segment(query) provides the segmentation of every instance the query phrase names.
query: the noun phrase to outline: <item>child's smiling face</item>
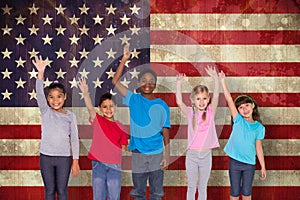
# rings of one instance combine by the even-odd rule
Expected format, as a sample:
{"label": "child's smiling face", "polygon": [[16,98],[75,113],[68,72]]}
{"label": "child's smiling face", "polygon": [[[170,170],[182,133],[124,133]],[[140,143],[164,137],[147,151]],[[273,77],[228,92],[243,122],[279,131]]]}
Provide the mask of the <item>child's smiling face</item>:
{"label": "child's smiling face", "polygon": [[205,92],[200,92],[196,94],[192,100],[192,102],[197,109],[197,110],[202,111],[204,111],[208,105],[210,100],[210,97],[208,93],[204,91]]}
{"label": "child's smiling face", "polygon": [[142,94],[152,94],[155,88],[156,88],[156,84],[155,77],[150,73],[145,73],[141,78],[139,81],[139,84],[140,90]]}
{"label": "child's smiling face", "polygon": [[103,114],[103,117],[109,120],[113,121],[114,119],[114,115],[116,110],[116,106],[114,102],[110,99],[107,99],[103,101],[99,107],[100,112]]}
{"label": "child's smiling face", "polygon": [[48,94],[47,99],[49,104],[51,108],[59,112],[62,112],[62,108],[66,99],[66,94],[65,94],[59,89],[57,88],[53,88],[55,89],[51,89]]}
{"label": "child's smiling face", "polygon": [[243,117],[251,121],[253,120],[252,117],[253,110],[255,105],[252,103],[245,103],[243,104],[242,104],[237,108],[239,113],[243,116],[241,117]]}

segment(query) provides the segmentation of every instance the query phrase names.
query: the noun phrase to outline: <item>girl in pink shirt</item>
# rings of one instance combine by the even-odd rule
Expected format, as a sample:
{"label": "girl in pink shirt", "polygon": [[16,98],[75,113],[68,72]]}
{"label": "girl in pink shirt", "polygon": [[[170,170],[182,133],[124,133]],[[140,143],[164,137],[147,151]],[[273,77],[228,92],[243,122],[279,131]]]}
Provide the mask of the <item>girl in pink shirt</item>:
{"label": "girl in pink shirt", "polygon": [[215,112],[218,104],[219,92],[218,74],[215,68],[208,67],[205,69],[214,82],[214,91],[212,100],[210,100],[209,92],[207,87],[203,85],[198,85],[194,87],[190,95],[190,99],[192,104],[191,108],[187,106],[182,102],[181,84],[186,75],[181,74],[177,75],[176,84],[176,101],[180,109],[188,117],[188,144],[186,158],[186,170],[188,182],[187,200],[194,200],[197,187],[198,187],[198,200],[207,200],[207,187],[212,165],[212,154],[211,149],[219,147],[219,144],[214,121]]}

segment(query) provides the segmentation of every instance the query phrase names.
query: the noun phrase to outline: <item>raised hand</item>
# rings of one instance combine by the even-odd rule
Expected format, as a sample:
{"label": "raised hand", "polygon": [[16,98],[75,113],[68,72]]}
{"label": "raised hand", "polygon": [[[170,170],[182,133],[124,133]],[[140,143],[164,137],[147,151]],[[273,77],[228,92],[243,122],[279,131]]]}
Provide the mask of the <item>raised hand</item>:
{"label": "raised hand", "polygon": [[87,94],[89,89],[87,83],[86,84],[86,79],[84,78],[80,80],[79,78],[78,85],[80,89],[83,94]]}
{"label": "raised hand", "polygon": [[225,79],[225,73],[222,71],[218,74],[219,76],[220,81],[224,81]]}
{"label": "raised hand", "polygon": [[129,44],[125,45],[124,48],[123,59],[129,60],[128,59],[130,58],[131,54],[131,52],[129,50]]}
{"label": "raised hand", "polygon": [[213,78],[217,79],[218,78],[218,74],[215,67],[209,66],[208,65],[205,69],[205,70],[209,76],[211,76]]}
{"label": "raised hand", "polygon": [[39,56],[35,56],[34,60],[32,60],[32,61],[34,65],[37,69],[39,72],[44,71],[46,67],[46,61],[41,59],[43,58],[41,56],[37,57]]}
{"label": "raised hand", "polygon": [[181,84],[183,82],[181,81],[185,81],[183,80],[187,77],[185,76],[187,75],[180,73],[177,75],[176,76],[176,82]]}

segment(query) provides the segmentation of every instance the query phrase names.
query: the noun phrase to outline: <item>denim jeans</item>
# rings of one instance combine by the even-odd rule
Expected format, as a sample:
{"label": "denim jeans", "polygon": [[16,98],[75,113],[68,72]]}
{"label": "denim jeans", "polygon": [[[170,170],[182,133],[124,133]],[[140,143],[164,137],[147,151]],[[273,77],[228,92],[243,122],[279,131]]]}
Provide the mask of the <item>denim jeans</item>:
{"label": "denim jeans", "polygon": [[93,199],[96,200],[106,200],[106,196],[109,200],[119,200],[120,198],[121,186],[121,165],[119,164],[109,164],[93,160],[92,163],[92,177],[93,195]]}
{"label": "denim jeans", "polygon": [[238,197],[239,196],[241,191],[243,196],[251,196],[252,190],[252,184],[254,176],[255,170],[255,165],[248,164],[240,162],[234,159],[230,158],[230,164],[229,168],[230,182],[231,187],[230,190],[230,195],[234,197]]}
{"label": "denim jeans", "polygon": [[150,200],[161,200],[164,194],[163,187],[163,183],[164,173],[161,169],[162,166],[160,164],[163,156],[162,154],[148,155],[142,154],[136,151],[133,151],[132,158],[132,175],[133,185],[135,187],[131,190],[130,195],[134,197],[135,200],[146,200],[146,193],[147,181],[149,178],[150,194]]}
{"label": "denim jeans", "polygon": [[69,156],[49,156],[42,154],[40,154],[40,167],[41,173],[45,188],[45,199],[48,200],[54,200],[56,192],[57,192],[59,200],[67,200],[68,198],[68,183],[70,172],[70,167],[71,161]]}

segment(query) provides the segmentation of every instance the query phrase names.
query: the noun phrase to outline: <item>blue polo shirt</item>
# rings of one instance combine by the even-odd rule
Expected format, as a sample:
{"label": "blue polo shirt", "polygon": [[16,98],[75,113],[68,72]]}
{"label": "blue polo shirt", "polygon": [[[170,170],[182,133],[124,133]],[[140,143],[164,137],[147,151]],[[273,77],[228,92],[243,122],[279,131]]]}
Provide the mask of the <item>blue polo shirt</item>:
{"label": "blue polo shirt", "polygon": [[163,100],[159,98],[152,100],[150,100],[144,97],[139,93],[135,95],[132,91],[128,90],[125,97],[123,97],[123,103],[129,107],[130,113],[130,142],[128,146],[129,150],[137,150],[144,154],[157,154],[163,152],[163,137],[162,132],[164,127],[169,128],[171,127],[170,122],[170,110],[167,104]]}
{"label": "blue polo shirt", "polygon": [[256,145],[255,147],[256,140],[260,140],[264,139],[265,133],[265,127],[260,123],[256,121],[254,123],[246,121],[239,113],[233,121],[233,128],[229,139],[224,149],[224,150],[228,156],[234,159],[244,163],[255,165],[256,161]]}

